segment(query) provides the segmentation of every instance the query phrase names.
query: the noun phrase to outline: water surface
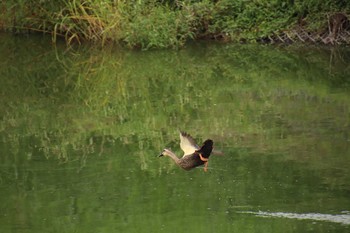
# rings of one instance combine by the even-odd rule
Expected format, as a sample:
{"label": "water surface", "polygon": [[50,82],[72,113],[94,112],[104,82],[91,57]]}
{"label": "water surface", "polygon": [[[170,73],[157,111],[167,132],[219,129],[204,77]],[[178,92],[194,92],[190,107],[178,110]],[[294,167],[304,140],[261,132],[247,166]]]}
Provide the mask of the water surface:
{"label": "water surface", "polygon": [[[33,35],[20,37],[0,33],[0,81],[0,220],[1,232],[268,232],[349,232],[350,190],[350,48],[335,48],[300,46],[285,47],[281,46],[205,44],[190,45],[180,51],[126,51],[117,47],[97,48],[88,45],[67,49],[64,44],[52,45],[49,38]],[[185,130],[194,136],[199,144],[207,138],[213,139],[216,147],[224,152],[225,156],[211,156],[207,174],[200,168],[187,172],[175,166],[170,159],[157,157],[164,147],[171,148],[180,156],[178,129]]]}

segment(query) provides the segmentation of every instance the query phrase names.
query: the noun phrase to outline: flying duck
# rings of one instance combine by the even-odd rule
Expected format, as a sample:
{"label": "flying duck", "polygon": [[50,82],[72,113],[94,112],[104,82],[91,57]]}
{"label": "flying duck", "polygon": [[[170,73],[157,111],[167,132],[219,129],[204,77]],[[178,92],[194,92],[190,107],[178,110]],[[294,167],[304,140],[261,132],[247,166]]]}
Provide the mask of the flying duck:
{"label": "flying duck", "polygon": [[180,148],[184,151],[184,155],[180,158],[176,156],[176,154],[169,149],[164,149],[158,157],[165,156],[169,156],[177,165],[185,170],[190,170],[198,166],[204,165],[204,171],[207,171],[209,157],[213,149],[213,141],[210,139],[205,140],[201,147],[198,146],[195,141],[190,135],[185,132],[180,132]]}

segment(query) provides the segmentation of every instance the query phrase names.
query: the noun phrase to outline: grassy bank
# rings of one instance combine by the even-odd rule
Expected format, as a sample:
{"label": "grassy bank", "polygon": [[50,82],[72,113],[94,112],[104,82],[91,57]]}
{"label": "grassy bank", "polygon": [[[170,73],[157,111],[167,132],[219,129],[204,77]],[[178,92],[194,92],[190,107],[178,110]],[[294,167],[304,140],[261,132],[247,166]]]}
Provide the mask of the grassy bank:
{"label": "grassy bank", "polygon": [[239,0],[203,0],[199,1],[189,0],[100,0],[60,0],[56,1],[44,0],[40,1],[32,0],[22,1],[9,0],[0,4],[0,28],[6,31],[21,32],[28,32],[37,31],[52,34],[54,42],[57,37],[64,37],[68,43],[90,41],[103,44],[112,42],[121,43],[129,47],[151,48],[182,47],[187,40],[212,39],[226,41],[253,42],[262,42],[266,43],[277,42],[289,43],[298,41],[307,42],[316,42],[328,44],[350,44],[350,2],[337,0],[312,0],[308,1],[294,0],[253,1]]}

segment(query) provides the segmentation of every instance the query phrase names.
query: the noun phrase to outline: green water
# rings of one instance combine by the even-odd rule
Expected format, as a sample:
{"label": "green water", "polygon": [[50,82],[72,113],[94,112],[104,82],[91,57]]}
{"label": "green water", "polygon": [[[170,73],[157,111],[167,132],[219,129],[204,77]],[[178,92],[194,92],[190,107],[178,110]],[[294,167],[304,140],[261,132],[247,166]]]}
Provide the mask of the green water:
{"label": "green water", "polygon": [[[0,232],[222,232],[350,232],[350,49],[306,46],[280,46],[205,44],[190,45],[179,51],[126,51],[117,47],[97,48],[87,45],[68,49],[62,44],[52,45],[50,39],[40,36],[15,36],[0,33]],[[199,143],[208,138],[214,139],[214,147],[224,152],[225,156],[211,156],[207,173],[200,168],[188,172],[180,169],[167,157],[157,157],[164,147],[171,148],[180,156],[178,129],[185,130],[194,136]]]}

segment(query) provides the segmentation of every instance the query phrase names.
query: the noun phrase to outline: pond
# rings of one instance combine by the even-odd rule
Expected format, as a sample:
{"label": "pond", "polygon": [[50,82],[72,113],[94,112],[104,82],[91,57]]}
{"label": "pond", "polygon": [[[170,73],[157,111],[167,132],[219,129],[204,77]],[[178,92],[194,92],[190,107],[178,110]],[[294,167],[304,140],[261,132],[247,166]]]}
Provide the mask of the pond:
{"label": "pond", "polygon": [[[69,49],[62,43],[52,44],[50,38],[37,35],[24,36],[0,34],[0,96],[0,225],[3,232],[195,232],[350,232],[350,48],[344,47],[331,48],[306,45],[302,46],[218,44],[212,43],[189,44],[183,50],[129,51],[113,46],[99,49],[91,45],[77,46]],[[192,135],[200,145],[207,138],[213,139],[215,148],[223,152],[223,156],[211,155],[207,173],[200,167],[187,172],[178,167],[167,157],[157,157],[164,148],[172,148],[180,157],[179,130],[184,130]]]}

